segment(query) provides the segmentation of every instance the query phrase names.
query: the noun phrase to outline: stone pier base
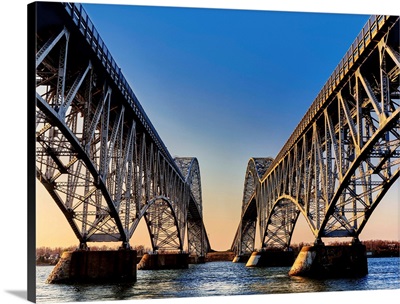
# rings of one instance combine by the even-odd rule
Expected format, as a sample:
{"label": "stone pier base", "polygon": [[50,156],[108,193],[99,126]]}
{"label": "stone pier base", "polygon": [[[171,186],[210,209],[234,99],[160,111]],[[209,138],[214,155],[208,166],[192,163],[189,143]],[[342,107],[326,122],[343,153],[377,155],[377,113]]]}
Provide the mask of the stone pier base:
{"label": "stone pier base", "polygon": [[136,258],[137,252],[133,250],[121,250],[117,251],[82,251],[64,252],[61,258],[46,281],[48,283],[77,283],[81,282],[86,283],[102,283],[135,282],[137,277],[136,268]]}
{"label": "stone pier base", "polygon": [[365,245],[357,244],[356,245],[340,246],[307,246],[303,247],[296,259],[296,260],[288,274],[292,276],[315,277],[358,277],[368,275],[368,268]]}
{"label": "stone pier base", "polygon": [[247,262],[245,267],[280,267],[291,266],[295,259],[293,251],[270,251],[266,250],[268,251],[253,252]]}
{"label": "stone pier base", "polygon": [[137,266],[137,270],[147,270],[170,269],[187,269],[189,262],[189,254],[185,253],[179,253],[181,254],[176,253],[166,254],[151,254],[145,253]]}
{"label": "stone pier base", "polygon": [[249,253],[248,255],[245,254],[241,255],[236,255],[232,261],[234,263],[247,263],[250,257]]}
{"label": "stone pier base", "polygon": [[188,261],[189,264],[201,264],[205,263],[205,256],[189,256]]}

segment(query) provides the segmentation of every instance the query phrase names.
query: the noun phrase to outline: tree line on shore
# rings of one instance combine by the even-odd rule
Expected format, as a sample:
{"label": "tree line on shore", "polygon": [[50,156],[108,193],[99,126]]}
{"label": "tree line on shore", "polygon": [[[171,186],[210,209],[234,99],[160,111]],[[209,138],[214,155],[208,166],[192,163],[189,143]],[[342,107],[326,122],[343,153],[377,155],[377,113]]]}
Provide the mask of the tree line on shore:
{"label": "tree line on shore", "polygon": [[[400,257],[400,241],[380,240],[366,240],[361,243],[366,246],[367,256],[372,257]],[[76,246],[62,247],[53,247],[55,248],[41,246],[36,249],[36,265],[55,265],[60,258],[63,252],[68,251],[74,251],[78,248]],[[111,246],[104,245],[100,246],[91,246],[90,251],[97,251],[118,250],[118,246]],[[142,245],[132,246],[132,249],[137,251],[137,255],[140,256],[153,250]],[[291,247],[297,254],[303,246],[309,246],[313,244],[300,243],[298,244],[292,244]],[[348,245],[348,242],[333,242],[328,245]]]}
{"label": "tree line on shore", "polygon": [[[361,243],[366,246],[367,256],[370,257],[400,257],[400,241],[386,240],[368,240],[366,241],[362,241]],[[304,246],[310,246],[313,244],[303,243],[295,244],[291,245],[291,247],[296,253],[300,252],[301,248]],[[339,246],[347,245],[349,244],[348,240],[347,242],[334,241],[326,245]]]}
{"label": "tree line on shore", "polygon": [[[44,246],[36,248],[36,265],[55,265],[61,257],[63,252],[74,251],[78,249],[77,246],[59,247],[50,247]],[[102,251],[117,250],[120,248],[116,245],[112,246],[103,245],[101,246],[91,246],[90,249],[92,251]],[[152,251],[151,249],[146,247],[142,245],[138,245],[131,248],[136,251],[138,256],[142,256],[144,253]]]}

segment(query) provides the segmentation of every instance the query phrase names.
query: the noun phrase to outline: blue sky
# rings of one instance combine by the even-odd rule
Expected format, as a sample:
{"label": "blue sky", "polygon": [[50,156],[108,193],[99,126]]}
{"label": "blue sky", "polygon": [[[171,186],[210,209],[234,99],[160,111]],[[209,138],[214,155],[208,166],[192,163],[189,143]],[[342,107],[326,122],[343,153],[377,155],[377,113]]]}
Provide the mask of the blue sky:
{"label": "blue sky", "polygon": [[[203,196],[204,220],[212,247],[218,251],[230,248],[240,217],[244,177],[249,157],[275,157],[290,135],[368,19],[369,15],[285,12],[248,10],[160,7],[124,5],[84,4],[85,9],[168,149],[173,156],[193,156],[199,158]],[[308,241],[312,243],[313,238],[300,218],[292,242]],[[142,226],[134,236],[132,243],[148,243],[147,231]],[[388,226],[395,229],[390,238],[398,239],[398,218],[391,216]],[[366,240],[376,236],[367,232]],[[393,200],[396,193],[388,194]]]}

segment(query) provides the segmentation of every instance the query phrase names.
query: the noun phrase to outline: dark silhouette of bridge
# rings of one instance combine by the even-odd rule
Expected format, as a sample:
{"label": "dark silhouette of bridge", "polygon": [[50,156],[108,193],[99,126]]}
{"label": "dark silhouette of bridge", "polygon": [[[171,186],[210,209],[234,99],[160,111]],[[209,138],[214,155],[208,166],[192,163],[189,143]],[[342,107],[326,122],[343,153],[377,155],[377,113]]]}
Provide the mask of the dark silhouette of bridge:
{"label": "dark silhouette of bridge", "polygon": [[198,161],[195,157],[172,158],[164,144],[98,33],[82,5],[71,3],[52,3],[38,2],[36,6],[36,99],[29,102],[36,102],[36,175],[64,215],[80,243],[80,249],[87,249],[87,242],[121,242],[121,248],[130,249],[129,242],[142,218],[147,225],[153,252],[187,252],[198,257],[203,257],[211,250],[203,220],[200,170]]}
{"label": "dark silhouette of bridge", "polygon": [[[355,40],[279,153],[275,158],[253,158],[249,160],[245,176],[241,218],[231,249],[239,256],[248,255],[255,251],[255,245],[262,250],[289,250],[292,236],[298,217],[303,216],[315,237],[315,245],[323,244],[322,238],[339,237],[351,237],[354,243],[359,243],[359,236],[371,215],[390,187],[395,183],[400,173],[400,71],[399,16],[371,16],[367,23]],[[260,233],[260,239],[256,240],[256,228]]]}

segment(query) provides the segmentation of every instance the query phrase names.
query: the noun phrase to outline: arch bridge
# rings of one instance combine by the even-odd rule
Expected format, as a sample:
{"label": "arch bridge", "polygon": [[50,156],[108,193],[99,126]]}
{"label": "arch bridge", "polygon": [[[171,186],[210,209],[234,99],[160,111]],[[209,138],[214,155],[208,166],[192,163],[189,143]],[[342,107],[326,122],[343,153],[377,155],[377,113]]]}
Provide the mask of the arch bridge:
{"label": "arch bridge", "polygon": [[[231,249],[238,255],[246,255],[254,251],[256,242],[260,249],[273,249],[288,250],[298,217],[303,216],[314,236],[316,244],[322,244],[322,238],[337,237],[350,237],[356,242],[372,213],[389,189],[400,175],[400,69],[399,16],[371,16],[368,21],[328,80],[288,140],[275,158],[253,158],[249,160],[245,176],[241,218]],[[257,227],[261,238],[255,241]]]}
{"label": "arch bridge", "polygon": [[123,248],[130,248],[130,240],[141,220],[145,221],[154,251],[183,252],[186,245],[190,254],[204,257],[210,248],[203,221],[200,169],[196,158],[172,158],[158,134],[82,6],[76,3],[37,3],[35,76],[36,80],[36,96],[29,101],[36,104],[36,179],[43,185],[62,212],[80,243],[80,248],[85,249],[88,242],[121,242]]}

